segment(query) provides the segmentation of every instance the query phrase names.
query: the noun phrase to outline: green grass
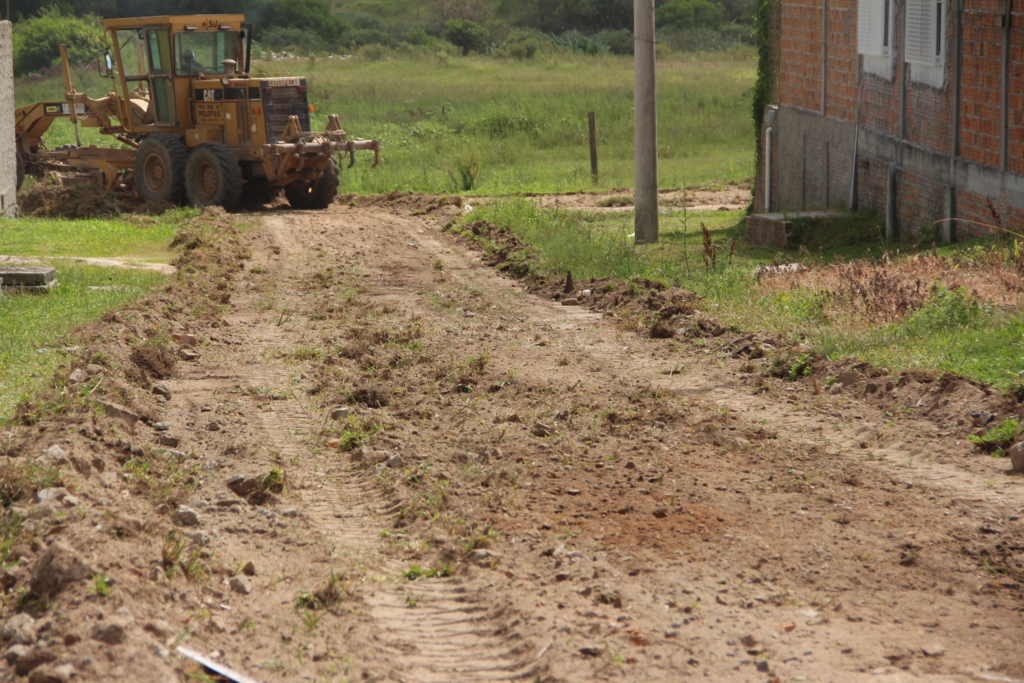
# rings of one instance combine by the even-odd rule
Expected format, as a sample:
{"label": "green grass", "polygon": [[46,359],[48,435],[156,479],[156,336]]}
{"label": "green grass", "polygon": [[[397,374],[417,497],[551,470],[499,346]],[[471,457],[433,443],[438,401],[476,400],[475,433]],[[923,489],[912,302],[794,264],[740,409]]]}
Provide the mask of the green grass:
{"label": "green grass", "polygon": [[[337,113],[351,136],[382,139],[384,163],[374,170],[363,157],[356,167],[342,174],[342,191],[369,193],[403,190],[432,192],[462,190],[451,178],[468,159],[480,167],[472,191],[489,194],[528,191],[567,191],[591,189],[586,112],[596,112],[601,177],[598,189],[633,185],[633,59],[555,55],[522,62],[479,57],[442,59],[432,57],[371,63],[333,60],[294,60],[287,68],[309,78],[311,99],[319,111],[313,128],[323,127],[327,113]],[[754,71],[752,54],[742,50],[708,57],[679,56],[659,64],[659,168],[662,187],[697,186],[746,179],[753,174],[753,138],[748,114]],[[265,67],[282,68],[277,61]]]}
{"label": "green grass", "polygon": [[167,247],[181,221],[197,214],[195,209],[177,209],[155,218],[146,217],[76,220],[23,218],[15,220],[0,218],[0,254],[30,257],[119,257],[152,262],[167,263],[173,255]]}
{"label": "green grass", "polygon": [[[166,280],[166,276],[151,272],[77,265],[73,263],[56,263],[60,286],[45,295],[27,294],[5,294],[0,297],[0,420],[7,416],[21,399],[40,390],[67,355],[61,350],[65,345],[61,337],[76,326],[94,319],[145,294]],[[89,287],[110,287],[114,289],[91,290]]]}
{"label": "green grass", "polygon": [[[848,240],[834,234],[827,248],[820,244],[813,257],[791,250],[771,250],[745,242],[741,212],[666,212],[660,220],[660,242],[653,245],[633,246],[632,214],[597,214],[541,209],[525,199],[511,199],[475,209],[465,221],[485,220],[511,227],[516,236],[537,249],[540,271],[561,279],[569,269],[577,281],[588,278],[652,278],[704,295],[701,308],[727,326],[810,341],[816,350],[834,358],[855,356],[894,370],[922,369],[947,371],[1005,388],[1024,385],[1024,311],[1018,308],[999,309],[977,301],[964,290],[940,289],[930,297],[924,308],[901,320],[885,325],[873,325],[826,313],[827,294],[807,290],[775,291],[759,288],[754,271],[760,265],[777,261],[806,259],[827,263],[838,257],[864,257],[867,252],[899,258],[894,246],[913,252],[914,246]],[[871,234],[875,216],[868,214],[840,219],[835,233]],[[942,247],[937,253],[970,256],[996,244],[990,239]],[[706,225],[717,252],[717,267],[713,270],[705,263],[701,223]],[[735,250],[731,266],[727,258],[735,239]]]}

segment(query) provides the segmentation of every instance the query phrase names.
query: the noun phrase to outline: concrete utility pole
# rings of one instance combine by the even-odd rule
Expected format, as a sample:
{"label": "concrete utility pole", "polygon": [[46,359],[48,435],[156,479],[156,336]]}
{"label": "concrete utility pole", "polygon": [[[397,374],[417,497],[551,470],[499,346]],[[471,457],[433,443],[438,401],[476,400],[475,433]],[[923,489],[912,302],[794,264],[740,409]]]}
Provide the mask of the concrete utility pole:
{"label": "concrete utility pole", "polygon": [[13,217],[17,216],[15,138],[14,133],[14,90],[13,67],[13,38],[11,21],[0,21],[0,217]]}
{"label": "concrete utility pole", "polygon": [[658,193],[655,55],[655,33],[654,0],[634,0],[635,36],[635,95],[634,99],[635,117],[635,188],[634,192],[635,244],[652,244],[658,242]]}

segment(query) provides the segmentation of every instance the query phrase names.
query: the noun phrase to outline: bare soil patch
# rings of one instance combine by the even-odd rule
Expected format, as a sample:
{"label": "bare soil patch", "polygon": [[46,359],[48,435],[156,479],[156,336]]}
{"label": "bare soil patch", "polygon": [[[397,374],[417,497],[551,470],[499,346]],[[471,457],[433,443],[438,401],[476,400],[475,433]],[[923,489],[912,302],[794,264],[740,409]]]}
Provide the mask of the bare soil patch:
{"label": "bare soil patch", "polygon": [[[94,679],[185,680],[198,666],[173,650],[182,643],[263,681],[294,679],[409,681],[547,680],[883,680],[961,681],[1024,679],[1019,651],[1024,560],[1024,479],[966,442],[978,409],[1018,415],[1021,408],[966,382],[842,364],[849,383],[837,394],[825,393],[814,375],[795,382],[772,376],[771,340],[717,325],[692,294],[643,283],[536,283],[507,276],[441,228],[462,210],[454,200],[390,195],[346,201],[324,212],[267,211],[259,229],[239,233],[220,213],[205,214],[179,236],[178,276],[162,292],[81,332],[82,355],[0,435],[13,527],[3,574],[4,681],[36,673]],[[69,569],[55,585],[32,576],[58,559]],[[695,333],[664,338],[652,330],[657,321]]]}

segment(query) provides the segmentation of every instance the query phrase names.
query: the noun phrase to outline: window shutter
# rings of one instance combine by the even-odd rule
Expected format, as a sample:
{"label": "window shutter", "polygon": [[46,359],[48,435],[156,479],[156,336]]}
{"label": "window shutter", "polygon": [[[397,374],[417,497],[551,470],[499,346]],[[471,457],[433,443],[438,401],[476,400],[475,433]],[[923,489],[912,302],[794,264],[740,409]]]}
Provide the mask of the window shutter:
{"label": "window shutter", "polygon": [[906,10],[906,28],[905,32],[906,50],[906,61],[911,63],[930,66],[941,63],[937,54],[937,43],[938,19],[936,7],[936,0],[905,0]]}
{"label": "window shutter", "polygon": [[884,15],[885,0],[859,0],[858,4],[857,29],[857,41],[859,53],[871,55],[884,55],[888,52],[883,44],[883,33],[887,19]]}

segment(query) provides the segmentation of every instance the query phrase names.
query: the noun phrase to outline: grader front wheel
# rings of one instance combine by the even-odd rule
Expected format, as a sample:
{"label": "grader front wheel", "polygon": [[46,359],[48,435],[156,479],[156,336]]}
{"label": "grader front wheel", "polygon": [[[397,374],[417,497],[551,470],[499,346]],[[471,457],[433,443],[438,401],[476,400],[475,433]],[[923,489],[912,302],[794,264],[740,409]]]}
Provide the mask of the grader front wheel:
{"label": "grader front wheel", "polygon": [[321,177],[313,181],[297,181],[285,187],[285,195],[291,206],[296,209],[324,209],[331,205],[337,193],[339,182],[339,169],[332,158],[327,164]]}
{"label": "grader front wheel", "polygon": [[186,198],[185,185],[185,175],[188,158],[187,150],[181,140],[175,137],[166,135],[150,135],[141,142],[136,152],[134,167],[136,187],[140,196],[147,201],[162,200],[181,205]]}
{"label": "grader front wheel", "polygon": [[230,211],[236,209],[240,202],[243,184],[243,176],[238,160],[226,145],[216,142],[206,142],[197,147],[190,153],[185,174],[185,185],[189,202],[194,206],[203,206],[218,205]]}

